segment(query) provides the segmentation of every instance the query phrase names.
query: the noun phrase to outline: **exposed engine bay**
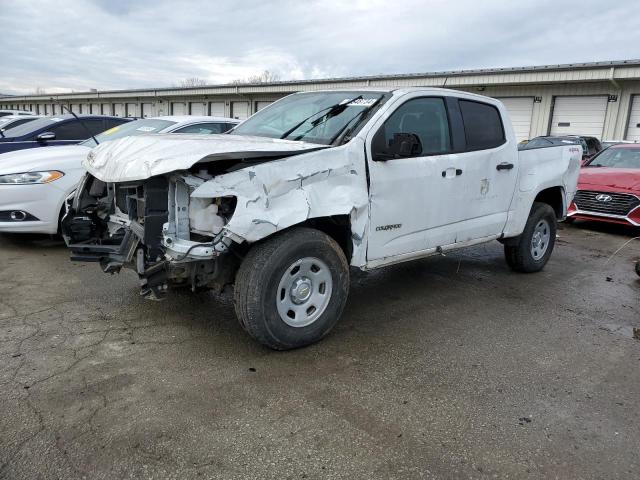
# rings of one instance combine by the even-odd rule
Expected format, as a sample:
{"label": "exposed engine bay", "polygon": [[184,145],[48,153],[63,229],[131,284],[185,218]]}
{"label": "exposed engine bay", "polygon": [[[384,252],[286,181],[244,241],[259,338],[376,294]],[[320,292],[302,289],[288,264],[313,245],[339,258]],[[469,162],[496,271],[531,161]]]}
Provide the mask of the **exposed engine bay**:
{"label": "exposed engine bay", "polygon": [[106,183],[88,174],[84,179],[63,222],[63,231],[72,253],[72,260],[99,262],[105,273],[117,273],[123,267],[134,269],[139,274],[142,296],[159,300],[170,284],[189,286],[194,290],[201,287],[222,289],[226,283],[232,283],[236,257],[227,254],[233,243],[223,230],[234,212],[237,202],[236,197],[204,198],[190,198],[191,192],[214,176],[203,169],[196,173],[185,172],[159,176],[140,181],[117,183]]}
{"label": "exposed engine bay", "polygon": [[366,176],[361,155],[363,144],[359,138],[337,147],[286,140],[228,135],[194,136],[127,137],[100,145],[92,150],[83,164],[88,172],[68,202],[67,213],[62,221],[62,232],[74,261],[99,262],[105,273],[117,273],[124,267],[135,270],[139,276],[142,296],[152,299],[160,299],[170,287],[182,286],[194,289],[221,289],[235,282],[235,275],[242,260],[254,243],[293,226],[306,223],[327,231],[338,229],[352,265],[362,268],[366,265],[366,240],[369,202]]}

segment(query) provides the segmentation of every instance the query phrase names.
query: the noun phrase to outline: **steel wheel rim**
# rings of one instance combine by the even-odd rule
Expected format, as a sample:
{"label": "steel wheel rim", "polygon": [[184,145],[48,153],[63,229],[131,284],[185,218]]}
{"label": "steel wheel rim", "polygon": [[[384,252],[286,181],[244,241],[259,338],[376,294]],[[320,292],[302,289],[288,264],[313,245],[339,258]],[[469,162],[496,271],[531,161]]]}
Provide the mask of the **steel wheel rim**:
{"label": "steel wheel rim", "polygon": [[281,278],[276,293],[276,301],[277,309],[281,319],[288,325],[294,327],[304,327],[312,324],[324,313],[330,301],[333,283],[331,273],[326,263],[316,257],[305,257],[296,261],[286,269]]}
{"label": "steel wheel rim", "polygon": [[544,257],[548,249],[551,236],[551,231],[549,222],[545,219],[539,221],[534,229],[531,242],[531,253],[533,258],[537,261]]}

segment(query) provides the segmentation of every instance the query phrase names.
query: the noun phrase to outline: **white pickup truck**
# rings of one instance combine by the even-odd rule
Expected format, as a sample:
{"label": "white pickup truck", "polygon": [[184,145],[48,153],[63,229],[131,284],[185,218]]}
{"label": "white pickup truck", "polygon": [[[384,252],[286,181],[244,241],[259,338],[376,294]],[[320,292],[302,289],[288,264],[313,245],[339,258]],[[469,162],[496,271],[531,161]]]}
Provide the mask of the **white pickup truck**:
{"label": "white pickup truck", "polygon": [[83,165],[89,170],[69,206],[62,228],[74,261],[99,261],[104,271],[112,274],[124,266],[137,270],[143,295],[156,299],[165,296],[168,287],[217,288],[234,285],[235,305],[240,324],[258,341],[274,349],[290,349],[316,342],[329,332],[342,313],[348,295],[350,266],[367,270],[493,240],[503,242],[507,262],[514,271],[534,272],[542,269],[553,251],[557,220],[563,218],[575,192],[582,151],[575,145],[519,151],[505,106],[497,100],[463,92],[432,88],[334,90],[290,95],[260,111],[227,134],[204,137],[161,135],[124,138],[94,148]]}

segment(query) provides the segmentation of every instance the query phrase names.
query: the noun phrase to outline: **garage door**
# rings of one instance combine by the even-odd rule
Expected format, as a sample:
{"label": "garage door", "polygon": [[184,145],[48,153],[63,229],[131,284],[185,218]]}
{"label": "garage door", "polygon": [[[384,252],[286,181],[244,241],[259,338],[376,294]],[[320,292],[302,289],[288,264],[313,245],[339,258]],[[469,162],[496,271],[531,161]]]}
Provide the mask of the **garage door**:
{"label": "garage door", "polygon": [[627,140],[640,141],[640,95],[634,95],[632,101],[630,113],[627,130],[625,138]]}
{"label": "garage door", "polygon": [[607,96],[561,96],[555,98],[552,120],[550,131],[550,135],[567,135],[572,134],[592,136],[599,138],[602,136],[608,101]]}
{"label": "garage door", "polygon": [[127,103],[126,106],[126,115],[129,117],[138,117],[138,108],[137,103]]}
{"label": "garage door", "polygon": [[187,115],[187,106],[185,102],[172,102],[171,107],[171,114],[174,115]]}
{"label": "garage door", "polygon": [[113,115],[115,116],[124,117],[125,115],[125,105],[122,103],[114,103],[113,106]]}
{"label": "garage door", "polygon": [[530,133],[533,108],[533,97],[511,97],[509,98],[498,98],[505,106],[509,114],[513,127],[517,141],[525,140],[530,138]]}
{"label": "garage door", "polygon": [[141,103],[141,117],[145,118],[148,117],[153,116],[153,104],[151,103]]}
{"label": "garage door", "polygon": [[209,115],[212,116],[221,117],[225,117],[225,106],[224,102],[210,102],[209,107]]}
{"label": "garage door", "polygon": [[249,102],[231,102],[231,117],[242,120],[249,116]]}
{"label": "garage door", "polygon": [[256,112],[267,106],[273,102],[269,101],[256,101],[255,104],[256,108],[255,110]]}
{"label": "garage door", "polygon": [[202,116],[206,115],[206,103],[200,102],[190,102],[190,110],[189,114],[191,115],[195,115]]}

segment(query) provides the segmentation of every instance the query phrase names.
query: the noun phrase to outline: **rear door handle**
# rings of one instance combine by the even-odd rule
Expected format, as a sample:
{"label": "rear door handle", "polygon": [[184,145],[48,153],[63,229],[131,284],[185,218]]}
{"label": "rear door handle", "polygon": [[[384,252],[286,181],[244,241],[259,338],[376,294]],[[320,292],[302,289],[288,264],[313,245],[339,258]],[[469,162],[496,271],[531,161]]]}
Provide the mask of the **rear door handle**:
{"label": "rear door handle", "polygon": [[510,170],[514,168],[514,166],[512,163],[504,162],[497,165],[496,168],[498,171],[505,170]]}
{"label": "rear door handle", "polygon": [[442,172],[442,177],[445,178],[451,178],[455,176],[459,176],[462,175],[463,171],[462,169],[455,169],[451,167],[444,170]]}

